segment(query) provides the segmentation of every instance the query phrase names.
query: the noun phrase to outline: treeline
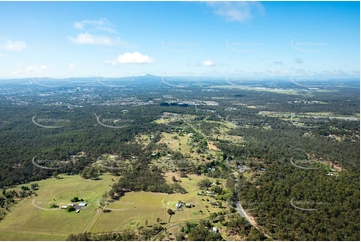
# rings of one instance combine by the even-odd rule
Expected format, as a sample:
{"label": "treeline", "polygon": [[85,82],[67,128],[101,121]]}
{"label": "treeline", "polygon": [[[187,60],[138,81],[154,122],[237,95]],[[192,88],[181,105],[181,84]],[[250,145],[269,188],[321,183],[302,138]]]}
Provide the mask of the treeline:
{"label": "treeline", "polygon": [[87,232],[76,234],[70,234],[66,240],[69,241],[137,241],[138,237],[136,233],[132,231],[124,231],[123,233],[115,232],[106,232],[95,234],[89,233],[91,232]]}
{"label": "treeline", "polygon": [[154,166],[148,169],[147,165],[143,165],[140,163],[133,169],[123,174],[120,178],[118,182],[113,184],[111,194],[121,194],[127,191],[145,191],[154,192],[169,193],[167,194],[174,193],[186,193],[186,190],[177,183],[171,184],[172,185],[167,184],[163,173],[158,167]]}

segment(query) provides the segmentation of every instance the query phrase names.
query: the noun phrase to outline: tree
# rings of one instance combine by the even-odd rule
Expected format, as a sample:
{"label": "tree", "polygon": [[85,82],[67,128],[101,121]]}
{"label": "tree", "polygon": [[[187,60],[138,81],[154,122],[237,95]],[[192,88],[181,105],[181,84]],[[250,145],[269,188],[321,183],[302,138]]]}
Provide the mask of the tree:
{"label": "tree", "polygon": [[36,183],[32,183],[31,185],[31,189],[34,190],[38,190],[39,189],[39,185]]}
{"label": "tree", "polygon": [[68,206],[67,209],[68,212],[71,212],[77,210],[72,206]]}
{"label": "tree", "polygon": [[148,227],[148,220],[145,221],[145,226]]}
{"label": "tree", "polygon": [[174,216],[175,212],[171,209],[169,208],[167,211],[167,212],[170,216],[168,220],[168,223],[170,223],[170,220],[173,214]]}
{"label": "tree", "polygon": [[177,241],[181,241],[185,240],[185,233],[180,231],[178,231],[175,233],[175,237]]}
{"label": "tree", "polygon": [[52,175],[54,178],[58,178],[58,172],[56,171],[55,170],[52,174]]}
{"label": "tree", "polygon": [[52,203],[50,206],[50,208],[58,208],[59,207],[56,203]]}

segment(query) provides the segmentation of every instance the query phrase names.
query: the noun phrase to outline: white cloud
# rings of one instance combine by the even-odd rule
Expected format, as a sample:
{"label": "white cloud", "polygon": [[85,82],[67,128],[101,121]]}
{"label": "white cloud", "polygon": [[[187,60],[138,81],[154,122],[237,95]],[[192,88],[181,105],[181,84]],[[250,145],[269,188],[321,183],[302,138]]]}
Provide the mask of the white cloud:
{"label": "white cloud", "polygon": [[213,8],[215,14],[226,18],[227,21],[234,21],[243,22],[252,18],[254,12],[258,12],[262,14],[264,13],[264,8],[262,4],[258,2],[207,2],[207,5]]}
{"label": "white cloud", "polygon": [[108,65],[116,66],[118,64],[117,61],[106,60],[105,63],[110,64]]}
{"label": "white cloud", "polygon": [[287,75],[289,74],[289,71],[285,70],[279,70],[274,69],[270,70],[267,70],[267,72],[269,72],[271,76]]}
{"label": "white cloud", "polygon": [[38,73],[46,70],[47,68],[47,66],[43,65],[42,65],[37,64],[28,66],[24,69],[15,71],[14,74],[25,73],[23,72],[30,73]]}
{"label": "white cloud", "polygon": [[335,76],[349,75],[348,74],[348,73],[342,70],[332,70],[330,71],[325,71],[322,73],[329,74]]}
{"label": "white cloud", "polygon": [[70,37],[68,38],[73,42],[78,44],[82,44],[101,45],[105,45],[109,46],[116,45],[127,45],[129,44],[123,41],[118,37],[116,38],[112,38],[105,36],[98,36],[87,33],[80,33],[76,38]]}
{"label": "white cloud", "polygon": [[21,51],[26,48],[26,46],[25,42],[21,41],[16,41],[6,40],[8,41],[4,41],[6,42],[2,44],[1,43],[0,48],[11,51]]}
{"label": "white cloud", "polygon": [[213,61],[209,60],[205,60],[204,62],[203,60],[203,66],[215,66],[215,63]]}
{"label": "white cloud", "polygon": [[43,65],[35,64],[37,65],[29,66],[27,67],[26,70],[28,73],[31,72],[40,72],[47,69],[47,66]]}
{"label": "white cloud", "polygon": [[112,33],[116,33],[116,30],[112,27],[114,27],[106,18],[102,18],[98,20],[84,20],[79,22],[75,22],[74,24],[74,28],[83,30],[87,24],[88,25],[91,26],[97,30],[107,31],[108,32]]}
{"label": "white cloud", "polygon": [[75,70],[76,68],[74,63],[70,63],[69,66],[71,69]]}
{"label": "white cloud", "polygon": [[138,52],[135,52],[131,53],[127,52],[122,55],[119,55],[117,61],[121,64],[146,64],[153,63],[155,60],[147,55],[144,55]]}
{"label": "white cloud", "polygon": [[303,62],[304,61],[300,58],[295,58],[294,60],[296,64],[302,64]]}
{"label": "white cloud", "polygon": [[283,63],[282,61],[274,61],[273,63],[276,65],[281,65],[282,67]]}

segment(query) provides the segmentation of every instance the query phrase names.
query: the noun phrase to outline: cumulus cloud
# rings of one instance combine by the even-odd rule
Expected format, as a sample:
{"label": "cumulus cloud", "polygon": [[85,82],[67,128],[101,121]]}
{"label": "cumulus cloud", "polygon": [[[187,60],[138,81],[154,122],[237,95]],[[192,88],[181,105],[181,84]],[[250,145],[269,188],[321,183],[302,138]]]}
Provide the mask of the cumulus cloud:
{"label": "cumulus cloud", "polygon": [[213,61],[209,60],[205,60],[204,62],[203,60],[203,66],[215,66],[215,63]]}
{"label": "cumulus cloud", "polygon": [[30,66],[29,65],[26,69],[27,72],[39,72],[47,69],[47,66],[43,65],[35,64],[37,65]]}
{"label": "cumulus cloud", "polygon": [[144,55],[138,52],[135,52],[131,53],[127,52],[122,55],[119,55],[118,58],[118,62],[122,64],[144,64],[153,63],[154,61],[155,60],[147,55]]}
{"label": "cumulus cloud", "polygon": [[295,58],[294,60],[296,64],[302,64],[303,62],[304,61],[300,58]]}
{"label": "cumulus cloud", "polygon": [[76,68],[74,63],[70,63],[69,66],[71,69],[75,70]]}
{"label": "cumulus cloud", "polygon": [[77,29],[84,30],[84,29],[86,25],[91,26],[91,28],[98,30],[106,31],[112,33],[116,33],[116,30],[114,29],[114,25],[112,25],[106,18],[102,18],[98,20],[84,20],[79,22],[75,22],[73,26]]}
{"label": "cumulus cloud", "polygon": [[122,41],[119,37],[115,38],[111,38],[106,36],[98,36],[87,33],[80,33],[76,38],[70,37],[68,38],[73,42],[78,44],[82,44],[101,45],[111,46],[114,45],[128,45],[126,42]]}
{"label": "cumulus cloud", "polygon": [[262,4],[258,2],[207,2],[208,7],[209,6],[213,9],[214,13],[220,16],[225,18],[227,21],[233,21],[244,22],[252,18],[254,13],[258,13],[263,14],[264,12],[264,8]]}
{"label": "cumulus cloud", "polygon": [[14,41],[8,40],[6,41],[2,44],[0,44],[0,48],[3,49],[11,51],[21,51],[25,49],[26,47],[26,46],[25,42],[21,41]]}
{"label": "cumulus cloud", "polygon": [[47,68],[47,66],[45,65],[44,65],[37,64],[28,66],[24,69],[15,71],[14,74],[25,73],[38,73],[46,70]]}
{"label": "cumulus cloud", "polygon": [[155,62],[155,60],[151,57],[147,55],[144,55],[136,51],[132,53],[128,52],[118,56],[119,57],[115,60],[107,60],[105,61],[107,64],[114,65],[114,66],[120,64],[150,64]]}
{"label": "cumulus cloud", "polygon": [[282,61],[274,61],[273,63],[276,65],[281,65],[282,67],[283,63]]}

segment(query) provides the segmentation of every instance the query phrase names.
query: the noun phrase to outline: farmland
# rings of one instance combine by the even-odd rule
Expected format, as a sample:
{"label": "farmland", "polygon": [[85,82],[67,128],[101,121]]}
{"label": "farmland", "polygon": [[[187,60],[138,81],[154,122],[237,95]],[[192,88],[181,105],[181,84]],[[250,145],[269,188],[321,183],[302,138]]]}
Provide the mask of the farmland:
{"label": "farmland", "polygon": [[[70,176],[62,175],[60,179],[51,178],[46,180],[38,181],[39,187],[37,191],[38,196],[26,198],[11,208],[11,211],[1,223],[0,230],[0,240],[27,240],[29,233],[36,240],[64,240],[71,233],[80,233],[95,214],[95,210],[98,206],[97,201],[112,183],[111,176],[106,174],[101,176],[101,180],[86,180],[78,176]],[[88,206],[82,209],[80,213],[70,212],[56,208],[50,208],[50,204],[55,203],[60,206],[67,205],[74,196],[78,196],[88,202]],[[14,189],[20,189],[20,186]]]}

